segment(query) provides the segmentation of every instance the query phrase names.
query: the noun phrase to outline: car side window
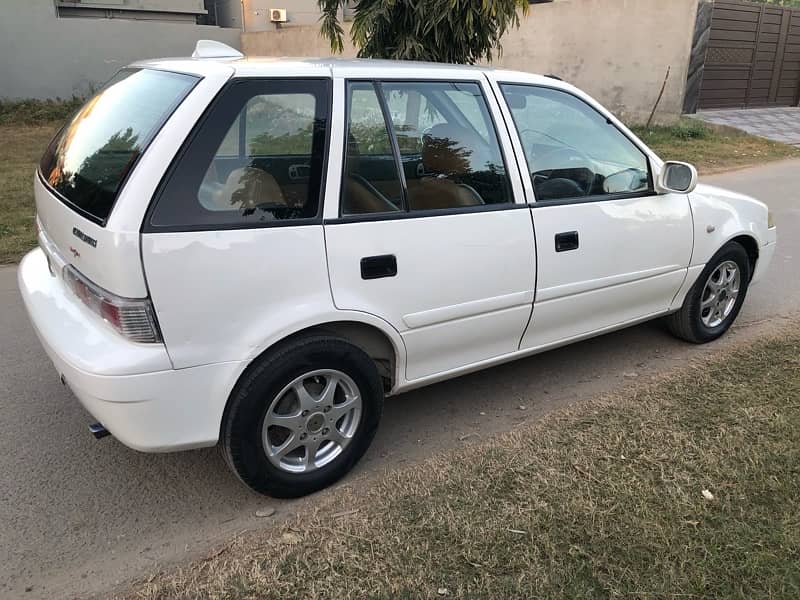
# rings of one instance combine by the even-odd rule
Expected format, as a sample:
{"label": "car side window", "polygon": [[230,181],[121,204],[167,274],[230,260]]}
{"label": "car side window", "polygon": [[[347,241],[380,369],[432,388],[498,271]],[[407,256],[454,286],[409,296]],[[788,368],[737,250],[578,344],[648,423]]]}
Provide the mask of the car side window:
{"label": "car side window", "polygon": [[319,212],[321,183],[329,114],[329,80],[240,80],[228,87],[200,125],[179,157],[158,196],[149,223],[156,230],[160,227],[179,228],[241,226],[316,218]]}
{"label": "car side window", "polygon": [[511,113],[523,147],[537,201],[566,200],[642,194],[652,191],[651,176],[647,156],[604,116],[584,101],[568,92],[546,87],[528,85],[502,84],[501,88]]}
{"label": "car side window", "polygon": [[[415,127],[393,115],[392,124],[398,144],[407,187],[408,206],[410,211],[458,208],[513,202],[510,183],[496,132],[487,132],[487,123],[491,123],[487,106],[479,85],[471,82],[427,82],[384,82],[381,87],[387,101],[394,96],[420,97],[419,126]],[[454,102],[453,95],[460,101]]]}
{"label": "car side window", "polygon": [[341,211],[343,215],[397,212],[403,210],[403,191],[392,148],[391,138],[387,128],[377,91],[371,82],[350,82],[348,86],[347,124]]}
{"label": "car side window", "polygon": [[500,145],[480,85],[470,82],[349,82],[347,137],[342,199],[342,215],[463,208],[513,202],[513,196]]}

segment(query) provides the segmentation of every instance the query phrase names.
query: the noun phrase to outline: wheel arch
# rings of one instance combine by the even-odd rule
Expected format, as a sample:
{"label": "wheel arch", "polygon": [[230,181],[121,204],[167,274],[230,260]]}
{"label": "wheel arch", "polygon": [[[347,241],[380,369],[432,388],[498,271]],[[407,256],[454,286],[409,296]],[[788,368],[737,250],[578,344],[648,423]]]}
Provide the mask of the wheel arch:
{"label": "wheel arch", "polygon": [[676,311],[680,309],[688,293],[697,281],[703,270],[710,260],[727,244],[731,242],[739,243],[745,250],[748,256],[751,269],[750,272],[750,279],[752,279],[759,254],[759,246],[757,240],[751,233],[741,232],[725,239],[706,260],[691,264],[688,269],[687,276],[682,287],[674,297],[670,306],[670,311]]}
{"label": "wheel arch", "polygon": [[735,242],[740,244],[745,250],[748,256],[750,267],[750,278],[752,279],[759,256],[759,246],[757,240],[752,235],[746,234],[742,234],[732,238],[725,243]]}
{"label": "wheel arch", "polygon": [[387,394],[397,387],[405,367],[405,346],[399,333],[388,324],[371,315],[359,313],[353,313],[327,315],[329,319],[319,319],[312,322],[300,323],[285,329],[268,340],[242,363],[243,367],[239,370],[229,388],[229,392],[223,413],[227,413],[227,407],[240,383],[256,364],[285,345],[304,337],[322,334],[333,335],[343,338],[364,351],[373,360],[384,383],[384,389]]}

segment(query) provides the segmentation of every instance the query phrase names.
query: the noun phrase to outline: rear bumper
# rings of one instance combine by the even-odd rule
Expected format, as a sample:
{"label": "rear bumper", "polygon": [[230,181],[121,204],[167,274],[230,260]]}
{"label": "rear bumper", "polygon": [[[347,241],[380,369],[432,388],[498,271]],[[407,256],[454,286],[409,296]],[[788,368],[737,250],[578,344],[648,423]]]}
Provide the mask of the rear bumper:
{"label": "rear bumper", "polygon": [[87,411],[125,445],[137,450],[150,452],[169,451],[213,445],[217,442],[226,399],[240,370],[240,362],[220,363],[176,370],[172,369],[165,347],[161,344],[142,344],[131,342],[120,336],[82,305],[63,284],[60,278],[50,273],[44,253],[36,248],[23,259],[18,272],[19,287],[27,310],[38,337],[58,372]]}

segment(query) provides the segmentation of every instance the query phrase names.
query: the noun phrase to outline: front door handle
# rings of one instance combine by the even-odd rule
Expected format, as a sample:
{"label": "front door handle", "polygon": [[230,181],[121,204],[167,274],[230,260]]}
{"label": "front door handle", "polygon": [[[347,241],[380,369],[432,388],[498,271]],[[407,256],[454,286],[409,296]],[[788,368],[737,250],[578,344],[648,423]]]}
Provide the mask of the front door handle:
{"label": "front door handle", "polygon": [[577,231],[557,233],[555,236],[555,248],[556,252],[563,252],[578,249],[579,245],[579,235]]}
{"label": "front door handle", "polygon": [[380,255],[361,258],[360,262],[361,274],[362,279],[366,280],[389,277],[393,277],[397,275],[397,261],[395,255]]}

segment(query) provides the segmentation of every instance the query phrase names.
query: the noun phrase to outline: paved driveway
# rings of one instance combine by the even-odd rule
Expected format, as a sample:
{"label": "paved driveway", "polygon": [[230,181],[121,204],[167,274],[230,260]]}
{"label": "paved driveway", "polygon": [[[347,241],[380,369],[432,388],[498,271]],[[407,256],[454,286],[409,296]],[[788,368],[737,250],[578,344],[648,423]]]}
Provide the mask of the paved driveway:
{"label": "paved driveway", "polygon": [[749,109],[703,110],[695,116],[710,123],[731,126],[743,130],[751,134],[767,138],[776,141],[800,147],[800,107],[780,107],[778,108]]}
{"label": "paved driveway", "polygon": [[[51,599],[100,592],[105,598],[109,587],[131,576],[160,569],[172,561],[202,555],[214,543],[243,530],[268,526],[274,519],[257,519],[254,511],[268,505],[276,508],[279,519],[307,513],[320,496],[294,501],[273,501],[251,494],[227,471],[215,449],[160,455],[139,454],[122,446],[112,437],[96,442],[85,429],[91,418],[60,383],[58,375],[42,349],[23,310],[13,268],[0,269],[0,598]],[[792,161],[702,179],[765,199],[774,208],[780,239],[773,264],[764,281],[753,288],[733,330],[719,342],[703,346],[682,343],[668,335],[658,323],[649,323],[396,397],[387,401],[382,424],[372,448],[343,485],[416,461],[448,447],[471,443],[510,429],[565,404],[617,389],[626,382],[646,380],[693,359],[744,341],[768,328],[778,328],[800,309],[800,206],[796,200],[800,181],[800,161]],[[336,487],[320,494],[336,494]]]}

